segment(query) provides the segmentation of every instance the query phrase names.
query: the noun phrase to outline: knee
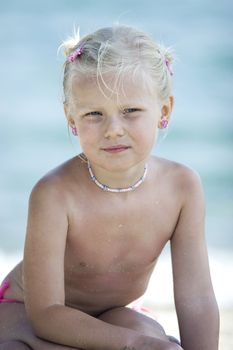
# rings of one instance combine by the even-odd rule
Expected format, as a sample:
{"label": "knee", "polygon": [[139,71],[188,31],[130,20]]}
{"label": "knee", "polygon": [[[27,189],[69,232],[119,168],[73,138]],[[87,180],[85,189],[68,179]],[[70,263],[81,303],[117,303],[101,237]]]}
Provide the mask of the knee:
{"label": "knee", "polygon": [[128,308],[124,307],[117,307],[119,308],[112,309],[100,315],[99,318],[103,321],[120,326],[136,330],[141,330],[152,326],[158,328],[162,331],[164,331],[162,327],[155,321],[138,312]]}
{"label": "knee", "polygon": [[106,312],[99,316],[99,319],[108,323],[134,330],[139,332],[142,334],[153,337],[156,337],[160,339],[166,340],[168,339],[162,326],[156,321],[138,312],[125,307],[113,309]]}

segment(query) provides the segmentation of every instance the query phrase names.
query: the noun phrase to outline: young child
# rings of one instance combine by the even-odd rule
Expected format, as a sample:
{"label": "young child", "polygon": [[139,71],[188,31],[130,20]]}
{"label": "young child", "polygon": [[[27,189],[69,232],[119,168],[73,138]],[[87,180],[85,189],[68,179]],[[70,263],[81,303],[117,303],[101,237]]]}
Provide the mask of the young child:
{"label": "young child", "polygon": [[[150,154],[159,130],[167,127],[173,107],[172,84],[172,58],[169,50],[156,43],[144,32],[128,26],[115,26],[111,28],[103,28],[82,38],[75,38],[64,43],[66,57],[64,73],[64,106],[66,117],[74,135],[79,137],[83,153],[69,160],[44,176],[33,188],[30,198],[26,241],[23,261],[9,274],[2,284],[0,298],[0,349],[63,350],[67,349],[106,350],[218,350],[219,319],[217,306],[211,282],[204,233],[204,203],[202,187],[198,175],[188,167]],[[175,303],[180,331],[180,343],[167,335],[161,325],[151,318],[126,306],[144,294],[152,272],[163,248],[169,240],[171,245]]]}

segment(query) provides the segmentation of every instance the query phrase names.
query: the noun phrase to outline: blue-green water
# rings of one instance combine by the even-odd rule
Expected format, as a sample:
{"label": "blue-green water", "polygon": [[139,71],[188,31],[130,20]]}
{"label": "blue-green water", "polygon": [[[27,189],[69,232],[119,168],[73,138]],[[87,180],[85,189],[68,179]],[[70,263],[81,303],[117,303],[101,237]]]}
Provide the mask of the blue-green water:
{"label": "blue-green water", "polygon": [[10,1],[0,4],[0,36],[1,44],[0,67],[1,84],[0,103],[0,145],[1,149],[0,196],[0,236],[0,251],[7,252],[22,251],[25,233],[28,197],[33,184],[47,171],[79,151],[78,145],[72,146],[68,137],[65,119],[63,114],[61,81],[63,57],[57,55],[57,49],[63,40],[72,32],[74,23],[79,26],[82,35],[101,26],[110,25],[117,22],[139,26],[153,35],[156,39],[174,47],[178,58],[174,67],[175,72],[174,91],[176,100],[172,123],[167,137],[156,146],[153,152],[171,159],[182,162],[196,169],[202,177],[205,190],[207,207],[206,232],[209,247],[233,250],[233,180],[232,149],[233,141],[232,112],[233,58],[232,23],[233,1],[215,2],[211,0],[184,1],[148,1],[89,1],[85,0],[39,1]]}

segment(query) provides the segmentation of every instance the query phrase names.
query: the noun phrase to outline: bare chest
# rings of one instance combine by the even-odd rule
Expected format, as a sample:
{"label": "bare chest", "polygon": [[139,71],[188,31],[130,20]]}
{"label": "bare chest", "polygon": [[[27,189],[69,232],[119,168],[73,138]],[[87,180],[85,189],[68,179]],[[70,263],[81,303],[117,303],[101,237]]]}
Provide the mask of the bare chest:
{"label": "bare chest", "polygon": [[[115,206],[111,203],[107,206],[100,203],[93,203],[81,213],[72,216],[67,240],[66,255],[66,259],[67,265],[73,265],[73,272],[83,277],[88,276],[98,276],[104,278],[104,276],[109,276],[113,273],[120,275],[133,274],[137,271],[147,269],[156,260],[164,246],[169,239],[175,226],[176,218],[176,214],[171,207],[166,206],[166,211],[167,215],[164,215],[164,203],[153,203],[145,202],[140,205],[125,206],[121,205]],[[170,221],[166,218],[170,210]]]}
{"label": "bare chest", "polygon": [[176,198],[173,196],[165,195],[162,186],[157,186],[157,190],[152,193],[150,189],[140,197],[139,192],[131,193],[128,198],[105,195],[95,196],[83,195],[77,206],[73,203],[69,218],[69,228],[65,256],[65,279],[67,304],[74,305],[87,312],[94,313],[116,306],[126,305],[144,294],[158,257],[174,231],[179,213]]}

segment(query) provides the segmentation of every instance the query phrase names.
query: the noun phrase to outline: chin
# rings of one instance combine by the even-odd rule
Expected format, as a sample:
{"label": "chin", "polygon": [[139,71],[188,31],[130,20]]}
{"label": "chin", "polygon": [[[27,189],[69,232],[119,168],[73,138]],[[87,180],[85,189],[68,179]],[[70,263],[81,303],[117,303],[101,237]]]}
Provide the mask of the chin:
{"label": "chin", "polygon": [[110,164],[110,163],[106,165],[105,163],[102,167],[106,170],[112,172],[120,172],[125,171],[129,169],[130,165],[129,163],[117,162],[115,164],[113,163]]}
{"label": "chin", "polygon": [[106,163],[102,163],[101,166],[108,171],[117,172],[121,172],[126,171],[131,168],[140,164],[141,163],[145,163],[147,160],[147,158],[141,158],[143,159],[131,160],[123,160],[123,159],[108,161],[106,165]]}

